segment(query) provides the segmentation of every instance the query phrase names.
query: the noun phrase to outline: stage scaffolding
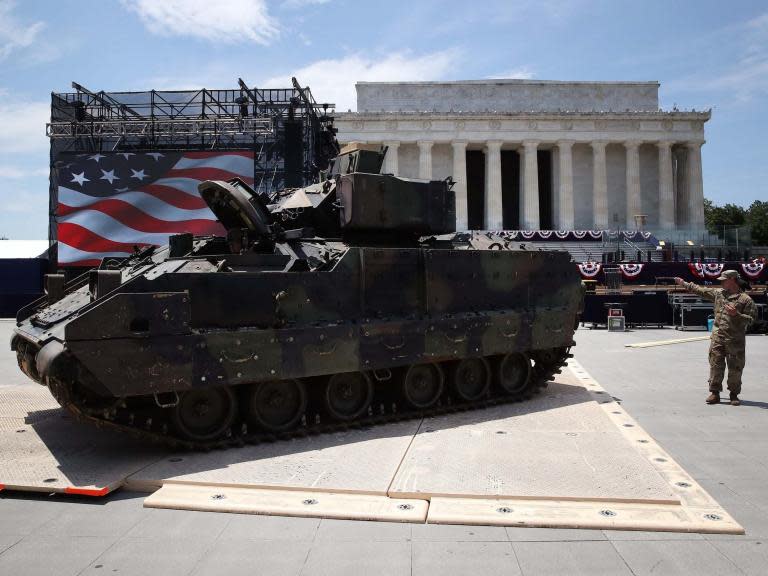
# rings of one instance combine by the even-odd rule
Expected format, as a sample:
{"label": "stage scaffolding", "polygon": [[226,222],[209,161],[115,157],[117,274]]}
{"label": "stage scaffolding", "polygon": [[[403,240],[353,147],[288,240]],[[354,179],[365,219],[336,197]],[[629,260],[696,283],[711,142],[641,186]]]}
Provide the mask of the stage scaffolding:
{"label": "stage scaffolding", "polygon": [[301,186],[313,182],[338,150],[333,123],[334,104],[315,102],[308,86],[303,89],[293,77],[291,88],[250,88],[239,78],[239,88],[216,90],[205,89],[181,91],[94,92],[73,81],[73,93],[51,93],[51,121],[45,129],[51,143],[50,167],[49,237],[52,243],[56,240],[57,164],[63,153],[181,151],[196,150],[252,150],[254,154],[254,188],[272,197],[283,188]]}

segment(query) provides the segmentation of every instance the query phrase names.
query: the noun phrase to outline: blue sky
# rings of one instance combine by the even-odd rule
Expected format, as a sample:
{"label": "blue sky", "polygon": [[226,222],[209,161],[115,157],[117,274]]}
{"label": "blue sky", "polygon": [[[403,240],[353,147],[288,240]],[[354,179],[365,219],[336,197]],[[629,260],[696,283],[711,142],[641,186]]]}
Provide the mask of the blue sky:
{"label": "blue sky", "polygon": [[335,102],[340,110],[355,109],[355,80],[456,80],[495,77],[567,80],[660,80],[660,97],[663,108],[713,109],[712,120],[705,125],[707,143],[703,149],[705,195],[718,203],[749,204],[756,199],[768,200],[768,121],[768,4],[764,1],[659,1],[517,0],[472,2],[335,0],[58,0],[0,0],[0,235],[16,239],[47,238],[48,146],[44,133],[51,91],[70,91],[73,80],[93,90],[128,90],[186,88],[235,88],[238,76],[257,86],[287,86],[292,74],[311,89],[318,100]]}

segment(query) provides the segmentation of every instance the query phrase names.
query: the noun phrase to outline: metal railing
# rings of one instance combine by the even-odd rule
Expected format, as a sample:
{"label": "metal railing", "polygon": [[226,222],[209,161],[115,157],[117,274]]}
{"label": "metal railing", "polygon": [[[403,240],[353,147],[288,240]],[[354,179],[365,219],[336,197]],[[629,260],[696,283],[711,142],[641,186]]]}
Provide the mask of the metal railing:
{"label": "metal railing", "polygon": [[191,136],[238,135],[262,135],[273,134],[274,124],[271,118],[212,118],[208,119],[194,118],[178,118],[173,120],[163,119],[123,119],[91,120],[83,122],[70,121],[62,122],[53,122],[46,124],[46,135],[51,138],[71,138],[84,137],[113,138],[130,136],[143,137],[151,137],[157,134],[173,137]]}

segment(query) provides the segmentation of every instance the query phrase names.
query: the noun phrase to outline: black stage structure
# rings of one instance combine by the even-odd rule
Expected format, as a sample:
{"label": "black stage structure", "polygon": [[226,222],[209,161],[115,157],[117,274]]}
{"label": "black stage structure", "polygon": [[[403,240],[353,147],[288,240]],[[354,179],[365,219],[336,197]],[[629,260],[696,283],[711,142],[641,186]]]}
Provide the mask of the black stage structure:
{"label": "black stage structure", "polygon": [[71,93],[51,93],[51,121],[46,128],[51,143],[50,156],[49,239],[52,245],[57,239],[58,174],[57,165],[63,154],[76,153],[253,150],[254,188],[272,197],[282,188],[304,186],[314,181],[338,150],[333,123],[334,104],[316,102],[307,86],[303,89],[294,77],[290,88],[251,88],[242,79],[238,80],[239,88],[215,90],[207,89],[179,91],[95,92],[75,82]]}

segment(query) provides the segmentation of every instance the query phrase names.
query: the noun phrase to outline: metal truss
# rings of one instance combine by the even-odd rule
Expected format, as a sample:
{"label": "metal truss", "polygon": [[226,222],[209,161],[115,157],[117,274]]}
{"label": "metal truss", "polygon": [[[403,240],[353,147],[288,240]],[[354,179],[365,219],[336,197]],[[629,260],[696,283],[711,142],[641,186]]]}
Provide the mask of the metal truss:
{"label": "metal truss", "polygon": [[269,135],[274,133],[274,121],[270,118],[244,118],[182,119],[164,120],[163,119],[129,119],[54,122],[46,124],[46,134],[51,138],[78,138],[85,137],[120,140],[129,137],[150,138],[153,142],[158,137],[168,138],[228,135]]}
{"label": "metal truss", "polygon": [[[291,88],[252,88],[239,78],[239,88],[220,90],[117,92],[92,91],[77,83],[71,83],[75,92],[51,94],[51,121],[45,127],[51,143],[50,220],[49,233],[52,241],[56,238],[55,218],[58,186],[56,165],[63,153],[182,151],[193,150],[252,150],[254,155],[254,186],[260,192],[273,197],[286,186],[286,157],[292,158],[288,181],[293,186],[312,183],[338,151],[333,124],[334,104],[317,104],[308,87],[302,88],[294,77]],[[299,135],[295,124],[300,123]]]}

